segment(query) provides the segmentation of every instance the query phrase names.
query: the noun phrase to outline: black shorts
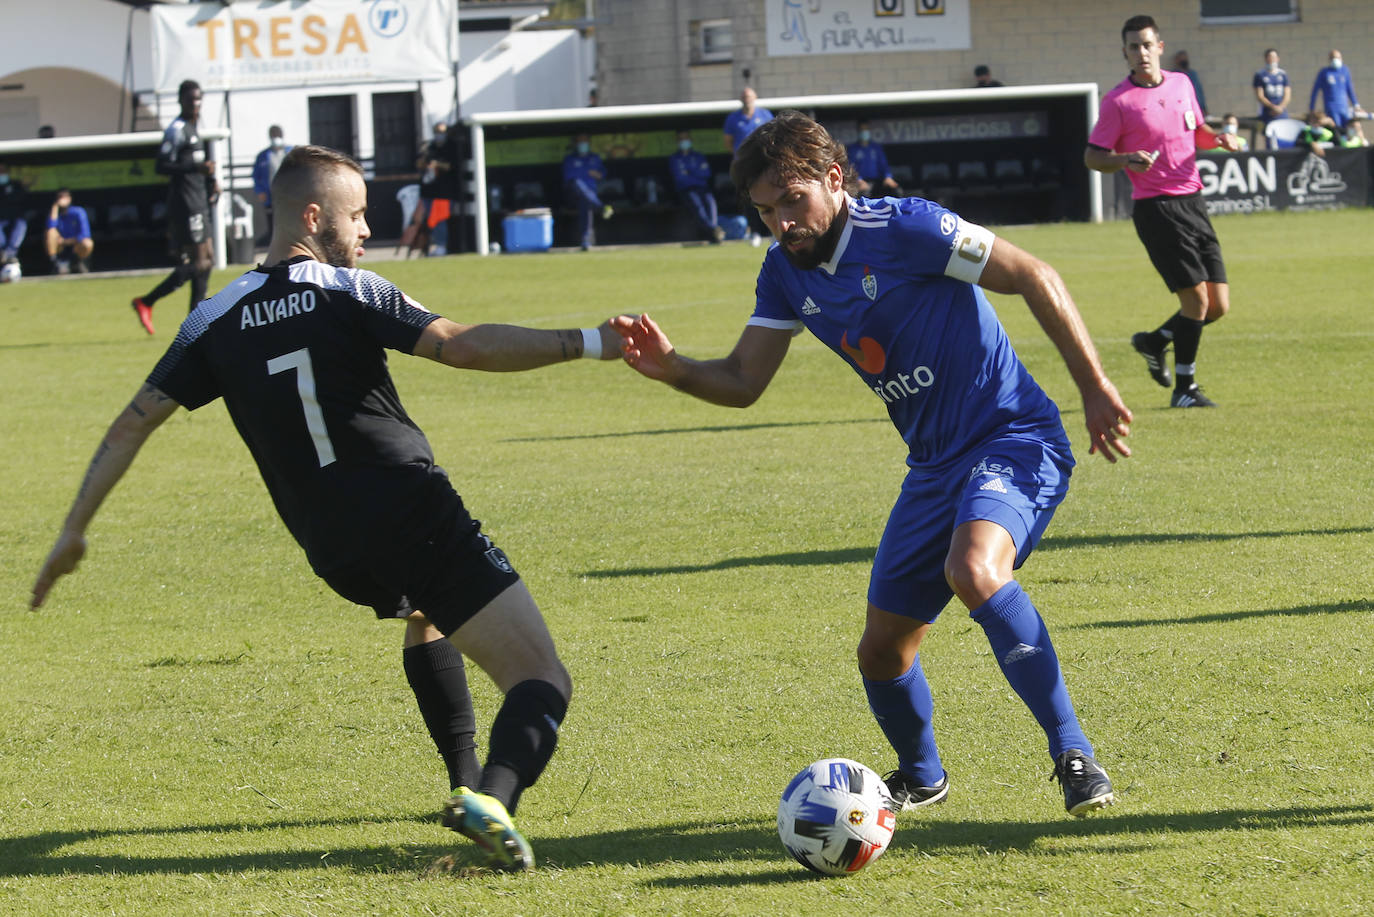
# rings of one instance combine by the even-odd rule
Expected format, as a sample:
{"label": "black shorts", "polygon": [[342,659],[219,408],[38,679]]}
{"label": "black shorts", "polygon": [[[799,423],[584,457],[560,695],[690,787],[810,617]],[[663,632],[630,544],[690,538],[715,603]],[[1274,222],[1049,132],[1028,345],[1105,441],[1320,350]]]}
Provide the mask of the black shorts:
{"label": "black shorts", "polygon": [[186,249],[198,246],[209,238],[209,214],[200,212],[181,213],[174,209],[168,211],[169,227],[168,232],[170,249],[175,254],[182,254]]}
{"label": "black shorts", "polygon": [[1219,244],[1200,194],[1186,196],[1145,198],[1134,201],[1133,220],[1138,235],[1145,247],[1152,263],[1172,293],[1204,282],[1227,283],[1227,278]]}
{"label": "black shorts", "polygon": [[319,574],[341,596],[357,604],[371,606],[379,619],[404,618],[420,610],[447,637],[520,578],[503,552],[480,529],[480,523],[470,516],[455,493],[444,522],[424,541]]}

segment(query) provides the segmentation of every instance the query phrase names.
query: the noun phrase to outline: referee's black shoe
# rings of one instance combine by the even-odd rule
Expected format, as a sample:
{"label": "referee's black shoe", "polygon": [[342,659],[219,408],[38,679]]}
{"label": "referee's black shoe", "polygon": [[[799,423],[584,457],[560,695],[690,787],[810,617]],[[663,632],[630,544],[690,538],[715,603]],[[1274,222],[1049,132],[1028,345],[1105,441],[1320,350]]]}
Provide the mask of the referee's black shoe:
{"label": "referee's black shoe", "polygon": [[1217,405],[1205,395],[1199,386],[1194,382],[1185,389],[1175,389],[1171,398],[1171,407],[1177,408],[1200,407],[1216,407]]}
{"label": "referee's black shoe", "polygon": [[1166,363],[1167,342],[1162,346],[1156,348],[1151,343],[1149,332],[1141,332],[1133,335],[1131,339],[1132,346],[1144,358],[1151,377],[1160,387],[1169,387],[1172,381],[1171,375]]}

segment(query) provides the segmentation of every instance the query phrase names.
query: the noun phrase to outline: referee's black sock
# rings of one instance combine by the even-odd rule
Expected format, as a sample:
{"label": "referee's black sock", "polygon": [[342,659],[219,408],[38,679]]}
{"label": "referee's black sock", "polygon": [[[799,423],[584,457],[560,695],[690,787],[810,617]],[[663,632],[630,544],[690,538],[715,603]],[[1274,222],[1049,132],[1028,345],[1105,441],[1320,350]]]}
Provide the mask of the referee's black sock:
{"label": "referee's black sock", "polygon": [[481,775],[475,747],[475,719],[462,656],[447,638],[432,641],[403,649],[403,665],[423,718],[448,771],[450,789],[466,786],[475,786]]}
{"label": "referee's black sock", "polygon": [[1183,317],[1181,311],[1175,313],[1167,320],[1152,334],[1154,338],[1154,342],[1165,345],[1169,342],[1175,339],[1177,331],[1177,323]]}
{"label": "referee's black sock", "polygon": [[513,815],[522,791],[536,782],[556,748],[559,727],[567,711],[567,701],[553,685],[542,680],[530,679],[512,687],[493,723],[490,738],[488,759],[478,791],[498,798]]}
{"label": "referee's black sock", "polygon": [[1177,319],[1175,338],[1175,390],[1186,390],[1195,382],[1195,366],[1204,324],[1202,320],[1185,317],[1180,315]]}

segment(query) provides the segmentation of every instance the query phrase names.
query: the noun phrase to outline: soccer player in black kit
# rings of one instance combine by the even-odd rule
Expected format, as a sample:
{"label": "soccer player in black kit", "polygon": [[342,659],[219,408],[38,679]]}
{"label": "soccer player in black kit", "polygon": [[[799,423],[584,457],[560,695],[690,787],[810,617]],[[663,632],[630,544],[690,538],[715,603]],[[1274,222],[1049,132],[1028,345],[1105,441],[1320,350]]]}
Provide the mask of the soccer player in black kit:
{"label": "soccer player in black kit", "polygon": [[[463,325],[429,312],[379,275],[354,267],[368,235],[363,171],[350,157],[319,146],[298,146],[287,155],[271,185],[278,219],[265,261],[198,306],[183,323],[174,341],[99,445],[60,534],[34,585],[31,606],[40,607],[56,579],[74,570],[85,551],[84,530],[150,434],[182,404],[192,410],[221,397],[258,467],[278,512],[319,576],[344,598],[373,608],[379,618],[405,619],[404,665],[427,725],[448,767],[453,790],[443,822],[480,844],[494,869],[530,869],[534,855],[510,819],[521,794],[541,773],[554,750],[572,686],[534,600],[502,551],[485,535],[434,460],[425,436],[406,414],[389,375],[384,348],[463,368],[494,371],[524,370],[586,356],[618,360],[621,351],[607,323],[598,328],[551,331],[493,324]],[[463,668],[464,654],[485,671],[506,697],[492,725],[485,768],[477,768],[473,739],[475,724]]]}
{"label": "soccer player in black kit", "polygon": [[213,260],[213,244],[210,234],[210,207],[218,200],[219,191],[214,162],[208,159],[205,144],[197,131],[203,95],[200,85],[191,79],[179,85],[180,115],[167,128],[155,162],[156,172],[170,176],[167,213],[170,246],[179,260],[173,271],[148,293],[132,300],[131,305],[148,334],[153,334],[152,308],[158,300],[191,281],[190,310],[206,297]]}

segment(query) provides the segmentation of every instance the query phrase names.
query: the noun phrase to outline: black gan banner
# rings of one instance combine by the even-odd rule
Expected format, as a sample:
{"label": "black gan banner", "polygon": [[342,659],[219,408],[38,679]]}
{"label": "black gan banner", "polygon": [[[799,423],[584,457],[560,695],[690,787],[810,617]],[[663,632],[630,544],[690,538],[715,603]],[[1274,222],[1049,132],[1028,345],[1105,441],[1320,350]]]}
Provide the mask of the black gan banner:
{"label": "black gan banner", "polygon": [[[1318,156],[1306,150],[1293,149],[1225,154],[1198,154],[1198,165],[1209,215],[1290,210],[1294,211],[1325,210],[1371,205],[1371,164],[1374,148],[1333,148]],[[1114,186],[1117,214],[1128,217],[1131,209],[1129,180],[1119,171]]]}

